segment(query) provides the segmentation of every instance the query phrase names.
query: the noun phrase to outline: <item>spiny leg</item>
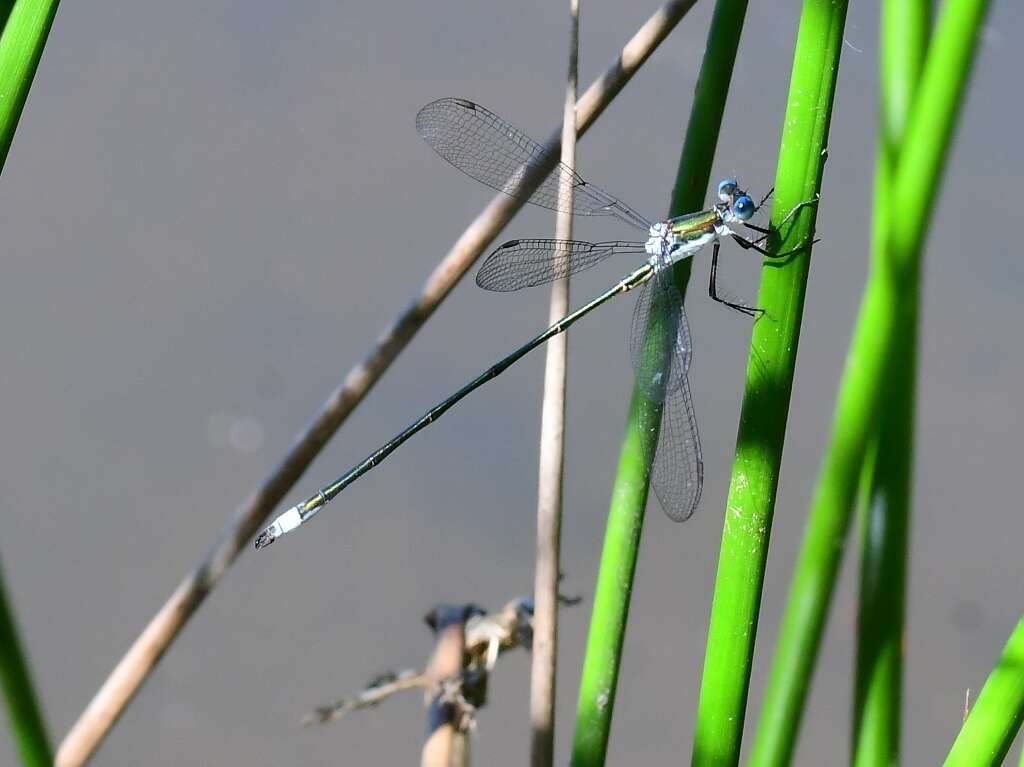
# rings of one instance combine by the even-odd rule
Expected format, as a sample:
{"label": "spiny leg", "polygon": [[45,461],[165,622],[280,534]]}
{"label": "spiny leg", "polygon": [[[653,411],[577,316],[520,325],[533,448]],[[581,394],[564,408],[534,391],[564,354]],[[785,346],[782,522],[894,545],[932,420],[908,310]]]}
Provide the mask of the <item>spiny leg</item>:
{"label": "spiny leg", "polygon": [[[747,243],[758,244],[764,241],[773,233],[777,231],[795,215],[800,210],[811,205],[817,204],[818,198],[805,200],[793,207],[780,222],[778,227],[771,227],[765,228],[745,222],[742,223],[745,227],[761,234],[762,236],[752,240],[745,240]],[[773,187],[764,197],[758,207],[759,209],[775,189]]]}
{"label": "spiny leg", "polygon": [[735,233],[729,234],[735,242],[741,247],[746,250],[753,250],[758,253],[767,258],[777,259],[795,255],[808,249],[812,245],[820,240],[814,239],[810,244],[798,246],[790,250],[778,253],[771,253],[757,244],[764,240],[763,237],[756,240],[749,240]]}
{"label": "spiny leg", "polygon": [[772,254],[758,244],[763,238],[756,240],[749,240],[738,234],[732,232],[731,237],[739,246],[745,250],[752,250],[766,257],[773,258],[781,257],[784,255],[789,255],[789,253],[783,254]]}
{"label": "spiny leg", "polygon": [[[765,228],[745,222],[742,222],[744,226],[754,231],[761,233],[764,236],[752,241],[756,243],[759,243],[765,240],[774,231],[770,228]],[[761,209],[774,192],[774,185],[764,195],[756,206],[755,211]]]}
{"label": "spiny leg", "polygon": [[791,218],[803,208],[815,205],[819,202],[819,196],[813,198],[801,201],[790,210],[779,223],[778,228],[781,228]]}
{"label": "spiny leg", "polygon": [[763,310],[740,303],[731,301],[719,296],[717,286],[717,277],[718,259],[720,247],[720,243],[716,241],[713,246],[712,259],[709,286],[709,296],[715,301],[752,317],[756,317],[763,313]]}
{"label": "spiny leg", "polygon": [[[753,250],[765,257],[776,259],[791,256],[805,250],[818,241],[814,240],[808,245],[803,245],[781,253],[771,253],[759,245],[780,228],[802,208],[817,204],[818,198],[803,201],[792,208],[780,222],[778,228],[770,227],[766,228],[744,222],[744,226],[762,235],[755,239],[748,239],[736,233],[729,234],[739,246],[746,250]],[[713,246],[711,271],[709,285],[709,296],[716,301],[755,318],[764,314],[764,309],[735,302],[719,297],[717,287],[717,271],[720,243],[716,241]],[[774,186],[765,195],[757,207],[760,208],[774,192]]]}
{"label": "spiny leg", "polygon": [[754,231],[759,232],[762,236],[750,241],[756,243],[761,243],[769,237],[773,230],[770,228],[765,228],[750,224],[746,222],[742,222],[744,226]]}

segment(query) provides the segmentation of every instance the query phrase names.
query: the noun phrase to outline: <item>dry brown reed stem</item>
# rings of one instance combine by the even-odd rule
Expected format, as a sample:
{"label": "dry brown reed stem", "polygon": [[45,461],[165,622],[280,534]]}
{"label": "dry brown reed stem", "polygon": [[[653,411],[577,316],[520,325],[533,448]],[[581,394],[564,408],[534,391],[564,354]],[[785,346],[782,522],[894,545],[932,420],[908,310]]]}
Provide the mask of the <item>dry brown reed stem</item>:
{"label": "dry brown reed stem", "polygon": [[465,616],[460,620],[450,620],[438,626],[437,641],[433,655],[425,671],[432,684],[433,697],[428,708],[428,731],[421,754],[421,767],[458,767],[452,762],[456,752],[465,753],[455,741],[466,737],[452,720],[452,707],[444,702],[441,688],[444,681],[461,675],[465,645]]}
{"label": "dry brown reed stem", "polygon": [[[533,637],[530,706],[531,730],[530,767],[552,767],[554,750],[557,656],[558,596],[563,489],[568,334],[560,334],[547,343],[539,458]],[[576,169],[576,105],[578,81],[578,52],[579,0],[570,0],[570,28],[569,61],[561,137],[561,163],[569,168]],[[573,221],[572,210],[573,190],[569,174],[564,174],[561,180],[560,198],[567,201],[566,208],[556,214],[555,239],[572,240]],[[553,324],[569,312],[570,281],[568,276],[553,283],[549,311],[549,324]]]}
{"label": "dry brown reed stem", "polygon": [[[330,395],[310,425],[297,437],[281,461],[233,515],[200,563],[187,575],[127,651],[62,742],[55,761],[56,767],[78,767],[89,759],[166,650],[227,569],[338,428],[456,284],[524,203],[500,194],[477,216],[428,278],[421,291],[378,338],[362,361],[349,371],[340,386]],[[577,137],[583,134],[697,0],[674,0],[665,4],[640,28],[606,72],[590,86],[576,106]],[[548,143],[552,158],[558,156],[560,142],[557,131]],[[534,177],[546,170],[538,165]]]}

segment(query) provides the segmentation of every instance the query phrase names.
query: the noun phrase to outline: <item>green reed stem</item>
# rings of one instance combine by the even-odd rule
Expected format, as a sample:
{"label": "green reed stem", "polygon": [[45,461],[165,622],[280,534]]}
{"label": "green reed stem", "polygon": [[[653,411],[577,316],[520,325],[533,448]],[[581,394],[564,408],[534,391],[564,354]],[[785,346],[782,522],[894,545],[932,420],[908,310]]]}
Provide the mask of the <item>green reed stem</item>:
{"label": "green reed stem", "polygon": [[[657,442],[659,429],[646,426],[660,423],[660,404],[651,403],[636,386],[632,395],[610,507],[581,681],[571,764],[575,767],[599,767],[605,760],[635,570],[648,492],[650,460]],[[747,4],[744,0],[717,0],[674,188],[670,215],[679,215],[702,207]],[[675,267],[675,279],[683,296],[690,275],[690,259]],[[655,327],[661,338],[665,328]]]}
{"label": "green reed stem", "polygon": [[945,767],[981,767],[1001,765],[1024,719],[1024,617],[1022,617],[1013,631],[996,666],[989,676],[959,733],[944,763]]}
{"label": "green reed stem", "polygon": [[52,752],[37,697],[31,681],[27,657],[23,650],[15,621],[0,572],[0,683],[7,706],[11,734],[23,763],[27,767],[49,767],[52,763]]}
{"label": "green reed stem", "polygon": [[838,395],[830,443],[826,451],[790,593],[769,680],[751,764],[760,767],[790,763],[857,491],[862,467],[883,395],[888,396],[888,371],[898,349],[899,312],[905,311],[902,289],[917,266],[976,44],[978,30],[988,4],[987,0],[947,0],[930,46],[899,157],[899,164],[889,191],[889,209],[900,213],[899,226],[887,227],[884,269],[892,274],[869,278]]}
{"label": "green reed stem", "polygon": [[[0,36],[0,168],[4,166],[57,6],[56,0],[3,0],[0,4],[0,22],[3,26]],[[8,710],[12,735],[23,763],[32,767],[52,764],[52,753],[38,701],[30,678],[28,662],[19,639],[15,620],[0,573],[0,682]]]}
{"label": "green reed stem", "polygon": [[0,0],[0,23],[4,23],[0,43],[0,168],[5,161],[58,5],[57,0]]}
{"label": "green reed stem", "polygon": [[[801,210],[772,241],[776,252],[800,251],[777,261],[765,261],[758,304],[765,312],[754,325],[734,463],[726,511],[699,704],[692,765],[736,765],[739,760],[760,600],[790,399],[817,206],[812,205]],[[801,15],[777,172],[772,221],[774,227],[801,202],[816,198],[822,177],[846,12],[846,2],[829,0],[806,0]]]}
{"label": "green reed stem", "polygon": [[885,292],[892,297],[900,296],[900,305],[892,308],[896,323],[893,329],[901,353],[889,365],[886,397],[882,400],[876,434],[872,435],[862,475],[860,604],[855,679],[852,763],[860,767],[899,763],[904,621],[913,449],[920,271],[920,258],[903,273],[887,267],[886,233],[892,222],[889,194],[926,51],[930,18],[930,3],[926,0],[888,0],[882,5],[880,77],[880,135],[875,177],[872,241],[872,273],[879,279],[903,279]]}

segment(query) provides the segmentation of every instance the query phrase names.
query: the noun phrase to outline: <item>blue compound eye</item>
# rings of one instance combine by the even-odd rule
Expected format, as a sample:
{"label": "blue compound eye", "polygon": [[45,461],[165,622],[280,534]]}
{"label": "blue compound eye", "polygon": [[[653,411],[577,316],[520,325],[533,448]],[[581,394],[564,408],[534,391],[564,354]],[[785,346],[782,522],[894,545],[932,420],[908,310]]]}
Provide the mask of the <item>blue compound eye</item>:
{"label": "blue compound eye", "polygon": [[734,178],[727,178],[720,181],[718,188],[718,195],[720,200],[724,202],[730,201],[738,186],[738,181]]}
{"label": "blue compound eye", "polygon": [[739,220],[744,221],[748,221],[753,215],[755,211],[755,205],[752,199],[748,195],[743,195],[735,200],[732,207],[734,213]]}

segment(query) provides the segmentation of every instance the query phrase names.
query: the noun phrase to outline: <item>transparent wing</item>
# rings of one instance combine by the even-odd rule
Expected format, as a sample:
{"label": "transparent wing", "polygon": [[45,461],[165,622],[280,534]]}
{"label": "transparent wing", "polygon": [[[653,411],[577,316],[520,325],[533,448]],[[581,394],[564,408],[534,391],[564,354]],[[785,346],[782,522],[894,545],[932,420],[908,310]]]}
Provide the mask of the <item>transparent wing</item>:
{"label": "transparent wing", "polygon": [[533,238],[513,240],[505,243],[489,255],[477,272],[476,281],[477,285],[487,290],[505,292],[546,284],[589,268],[616,254],[641,254],[645,252],[643,243],[616,241],[593,243],[581,241]]}
{"label": "transparent wing", "polygon": [[[643,284],[635,304],[629,342],[631,359],[637,382],[649,399],[659,403],[679,387],[688,370],[692,347],[690,333],[681,297],[673,281],[671,268],[658,268],[652,279]],[[665,358],[658,350],[671,349],[671,358]]]}
{"label": "transparent wing", "polygon": [[681,385],[667,396],[662,409],[661,424],[657,449],[652,465],[650,483],[664,511],[673,521],[682,522],[689,518],[695,510],[701,497],[703,480],[703,464],[696,421],[688,382],[684,373],[680,379]]}
{"label": "transparent wing", "polygon": [[[663,404],[659,413],[657,408],[647,409],[644,418],[660,417],[660,429],[654,456],[647,456],[651,465],[650,483],[666,514],[675,521],[684,521],[692,515],[700,499],[703,480],[703,467],[698,433],[687,376],[691,353],[691,340],[682,301],[673,281],[670,268],[659,268],[652,279],[644,285],[635,307],[630,347],[638,385],[650,401]],[[654,429],[659,425],[653,422],[641,427]]]}
{"label": "transparent wing", "polygon": [[[423,139],[445,160],[479,182],[518,199],[557,211],[570,211],[580,215],[613,215],[645,231],[650,228],[650,222],[615,197],[583,180],[577,173],[558,161],[557,156],[485,108],[466,99],[446,98],[432,102],[421,109],[416,118],[416,127]],[[546,171],[545,177],[532,192],[524,180],[530,165]],[[571,205],[561,186],[563,181],[573,187],[573,199]]]}

